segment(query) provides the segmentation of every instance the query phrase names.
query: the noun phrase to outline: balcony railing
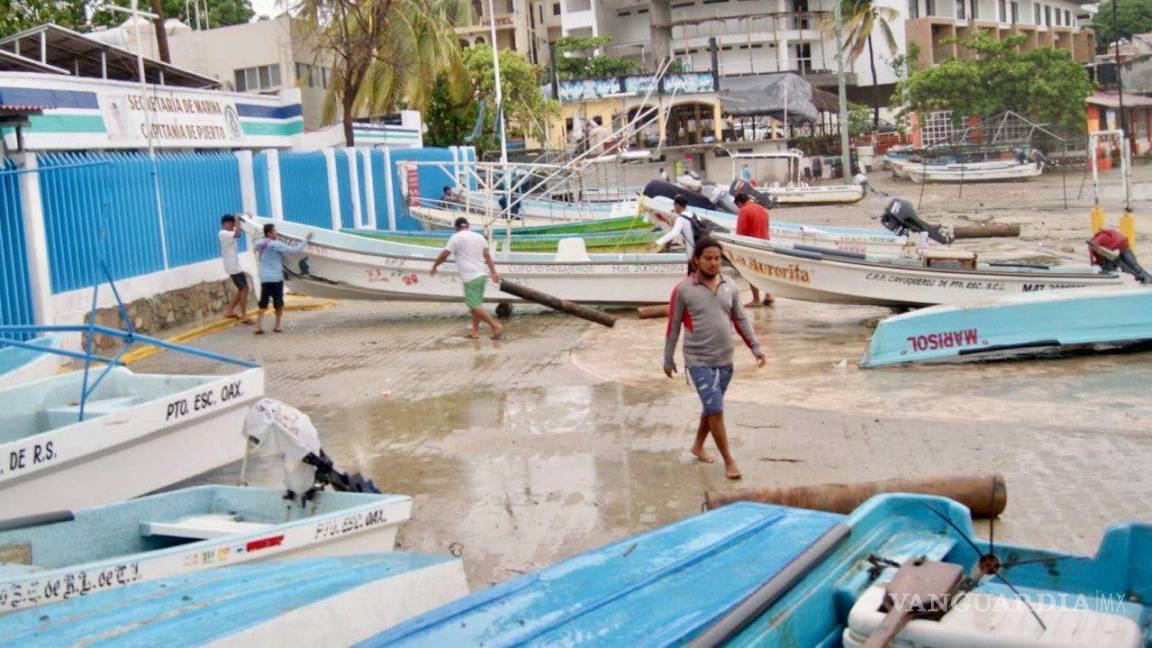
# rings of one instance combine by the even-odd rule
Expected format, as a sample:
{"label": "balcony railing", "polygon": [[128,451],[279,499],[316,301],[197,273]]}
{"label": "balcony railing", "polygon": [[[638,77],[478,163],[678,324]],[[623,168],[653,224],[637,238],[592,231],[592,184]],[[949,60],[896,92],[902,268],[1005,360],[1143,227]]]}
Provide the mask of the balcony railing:
{"label": "balcony railing", "polygon": [[674,39],[680,39],[745,35],[752,33],[775,33],[787,31],[802,30],[820,31],[823,27],[823,21],[830,12],[820,11],[802,13],[785,13],[747,17],[723,17],[677,20],[674,25],[672,35]]}

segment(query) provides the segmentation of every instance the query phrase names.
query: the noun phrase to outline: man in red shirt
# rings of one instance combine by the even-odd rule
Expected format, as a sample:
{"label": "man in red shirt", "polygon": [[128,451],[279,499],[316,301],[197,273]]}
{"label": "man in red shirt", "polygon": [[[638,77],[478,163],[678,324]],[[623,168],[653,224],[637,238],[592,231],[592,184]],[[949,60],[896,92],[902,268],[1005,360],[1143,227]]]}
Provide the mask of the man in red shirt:
{"label": "man in red shirt", "polygon": [[[736,234],[746,236],[763,239],[770,239],[769,224],[770,216],[768,210],[749,198],[748,194],[740,193],[735,198],[735,203],[739,208],[737,219]],[[758,288],[751,285],[752,301],[744,306],[749,307],[756,307],[773,304],[773,299],[770,295],[766,294],[761,302]]]}

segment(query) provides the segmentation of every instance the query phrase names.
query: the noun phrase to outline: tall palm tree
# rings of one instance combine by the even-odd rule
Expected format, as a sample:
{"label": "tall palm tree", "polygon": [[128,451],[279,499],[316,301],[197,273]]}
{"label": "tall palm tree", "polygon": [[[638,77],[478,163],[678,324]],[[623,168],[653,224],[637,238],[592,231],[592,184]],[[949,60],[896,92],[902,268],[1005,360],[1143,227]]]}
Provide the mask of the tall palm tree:
{"label": "tall palm tree", "polygon": [[295,14],[302,19],[306,36],[312,39],[319,51],[329,50],[334,56],[331,80],[325,102],[324,119],[333,120],[338,106],[341,111],[346,145],[353,146],[353,118],[358,114],[377,115],[405,107],[422,109],[439,74],[445,73],[454,94],[467,94],[469,89],[454,26],[470,24],[475,17],[469,0],[299,0]]}
{"label": "tall palm tree", "polygon": [[[874,5],[871,0],[841,0],[842,20],[842,27],[845,31],[844,48],[853,64],[867,47],[872,80],[872,89],[874,128],[879,129],[879,100],[877,76],[872,38],[877,30],[892,53],[897,52],[897,44],[889,22],[899,19],[899,12],[892,8]],[[830,17],[825,21],[825,30],[833,34],[835,30],[834,19]]]}

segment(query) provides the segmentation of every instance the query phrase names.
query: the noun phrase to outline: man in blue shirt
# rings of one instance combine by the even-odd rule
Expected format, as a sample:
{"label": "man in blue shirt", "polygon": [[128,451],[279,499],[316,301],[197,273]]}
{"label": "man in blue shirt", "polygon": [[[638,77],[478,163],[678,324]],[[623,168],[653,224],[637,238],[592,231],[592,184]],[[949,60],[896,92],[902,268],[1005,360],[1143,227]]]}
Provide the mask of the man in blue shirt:
{"label": "man in blue shirt", "polygon": [[254,244],[258,257],[259,276],[261,284],[261,293],[258,305],[258,310],[254,334],[263,334],[262,321],[270,300],[274,305],[275,317],[274,332],[281,332],[281,321],[284,304],[284,285],[283,262],[284,255],[302,252],[314,235],[310,232],[306,235],[305,239],[295,244],[287,244],[278,240],[274,224],[269,223],[263,226],[264,237]]}

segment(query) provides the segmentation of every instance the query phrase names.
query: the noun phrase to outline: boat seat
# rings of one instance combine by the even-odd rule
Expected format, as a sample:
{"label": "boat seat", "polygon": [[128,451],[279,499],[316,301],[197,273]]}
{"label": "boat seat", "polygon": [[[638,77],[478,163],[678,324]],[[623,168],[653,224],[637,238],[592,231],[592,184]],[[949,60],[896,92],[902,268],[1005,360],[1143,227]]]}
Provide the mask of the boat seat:
{"label": "boat seat", "polygon": [[[124,410],[139,404],[142,400],[138,395],[87,400],[84,410],[86,419],[109,414]],[[47,408],[42,412],[46,420],[46,429],[53,429],[76,423],[78,418],[81,405],[77,404],[67,406]]]}
{"label": "boat seat", "polygon": [[269,528],[274,525],[263,523],[247,522],[240,520],[236,514],[207,514],[184,517],[173,521],[159,522],[141,522],[141,536],[159,536],[203,540],[259,531]]}
{"label": "boat seat", "polygon": [[558,262],[586,262],[590,260],[586,247],[584,239],[580,237],[572,237],[559,239],[555,261]]}
{"label": "boat seat", "polygon": [[38,572],[43,570],[43,568],[31,565],[8,563],[0,563],[0,580],[4,580],[21,577],[30,574]]}

